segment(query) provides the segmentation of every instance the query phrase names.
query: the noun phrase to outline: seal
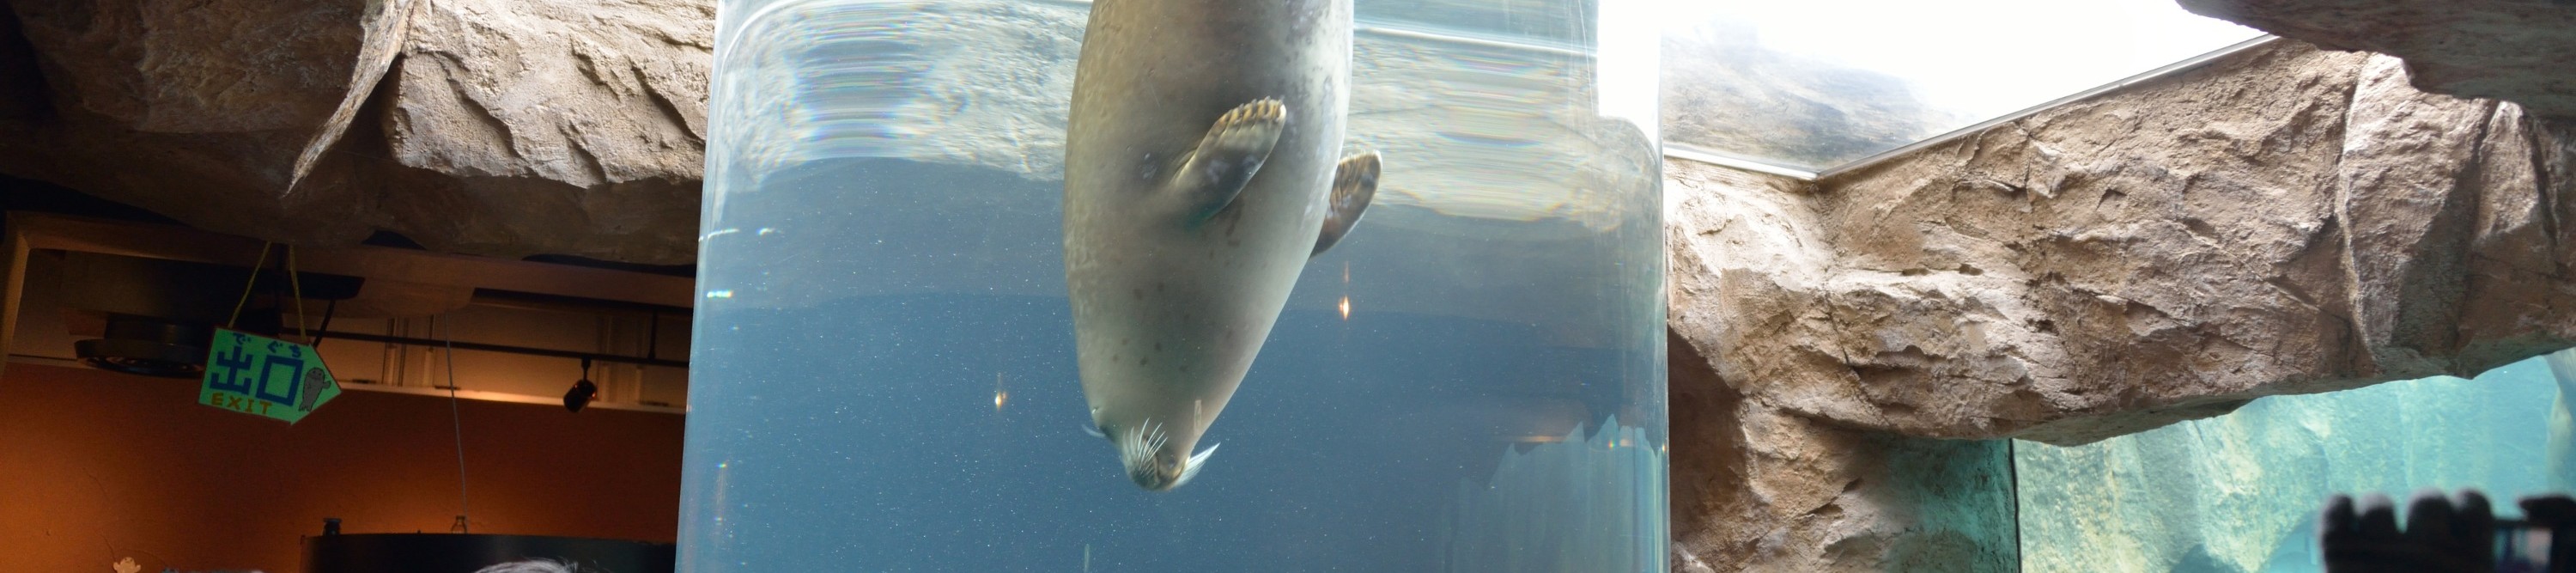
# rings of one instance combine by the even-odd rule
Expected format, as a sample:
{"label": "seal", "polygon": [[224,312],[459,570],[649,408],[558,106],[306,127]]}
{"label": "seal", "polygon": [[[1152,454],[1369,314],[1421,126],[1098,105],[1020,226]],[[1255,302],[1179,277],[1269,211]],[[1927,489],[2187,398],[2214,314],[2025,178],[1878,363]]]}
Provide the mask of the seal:
{"label": "seal", "polygon": [[1351,0],[1097,0],[1092,6],[1077,66],[1068,127],[1064,208],[1064,252],[1081,382],[1093,421],[1087,431],[1111,440],[1130,479],[1148,491],[1170,490],[1192,480],[1216,448],[1189,455],[1239,387],[1306,263],[1344,238],[1373,198],[1380,164],[1374,152],[1339,159],[1349,95],[1352,18]]}

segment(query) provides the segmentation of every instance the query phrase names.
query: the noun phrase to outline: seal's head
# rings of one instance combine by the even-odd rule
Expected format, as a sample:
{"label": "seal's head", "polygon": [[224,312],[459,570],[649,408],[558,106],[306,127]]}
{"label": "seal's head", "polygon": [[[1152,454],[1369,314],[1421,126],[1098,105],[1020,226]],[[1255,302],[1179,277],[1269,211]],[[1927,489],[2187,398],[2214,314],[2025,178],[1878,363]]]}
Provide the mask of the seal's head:
{"label": "seal's head", "polygon": [[1120,453],[1121,462],[1132,481],[1147,491],[1165,491],[1179,487],[1192,479],[1216,449],[1214,445],[1199,453],[1185,457],[1182,450],[1172,446],[1159,424],[1149,422],[1141,426],[1110,434]]}

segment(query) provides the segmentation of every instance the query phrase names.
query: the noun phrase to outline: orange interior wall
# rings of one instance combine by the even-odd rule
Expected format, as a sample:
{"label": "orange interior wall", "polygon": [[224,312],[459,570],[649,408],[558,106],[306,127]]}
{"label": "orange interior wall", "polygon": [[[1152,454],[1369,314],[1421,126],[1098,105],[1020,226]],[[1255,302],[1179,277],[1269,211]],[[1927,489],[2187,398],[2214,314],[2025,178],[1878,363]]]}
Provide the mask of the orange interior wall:
{"label": "orange interior wall", "polygon": [[[324,517],[342,518],[344,533],[447,532],[460,508],[456,439],[446,398],[358,391],[345,392],[295,426],[197,404],[196,381],[141,377],[80,368],[14,363],[0,371],[0,571],[111,571],[109,564],[131,556],[146,572],[233,569],[286,573],[300,571],[300,536],[319,534]],[[597,409],[574,414],[553,406],[459,401],[473,533],[580,536],[672,542],[676,531],[683,416]]]}

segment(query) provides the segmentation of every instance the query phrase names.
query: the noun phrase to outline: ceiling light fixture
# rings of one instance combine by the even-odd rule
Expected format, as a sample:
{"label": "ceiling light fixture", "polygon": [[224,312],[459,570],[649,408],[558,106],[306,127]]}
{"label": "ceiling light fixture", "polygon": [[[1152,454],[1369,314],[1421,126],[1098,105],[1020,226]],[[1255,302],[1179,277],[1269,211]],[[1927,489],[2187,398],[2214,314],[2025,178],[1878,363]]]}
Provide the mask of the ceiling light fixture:
{"label": "ceiling light fixture", "polygon": [[587,357],[581,360],[582,376],[564,396],[564,404],[568,411],[577,413],[583,409],[591,402],[597,398],[598,388],[588,377],[592,362]]}

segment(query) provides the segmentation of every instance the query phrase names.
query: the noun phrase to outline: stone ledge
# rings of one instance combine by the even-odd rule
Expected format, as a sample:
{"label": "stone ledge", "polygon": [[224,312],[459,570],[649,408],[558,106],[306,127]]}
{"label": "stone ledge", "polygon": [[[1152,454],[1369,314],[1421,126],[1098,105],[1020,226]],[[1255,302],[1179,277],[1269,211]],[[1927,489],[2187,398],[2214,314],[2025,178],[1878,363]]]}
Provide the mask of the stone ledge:
{"label": "stone ledge", "polygon": [[2331,49],[2368,51],[2402,57],[2413,86],[2424,91],[2469,98],[2491,98],[2518,103],[2533,115],[2560,118],[2576,117],[2576,80],[2568,72],[2576,69],[2576,8],[2566,3],[2529,0],[2177,0],[2185,9]]}
{"label": "stone ledge", "polygon": [[2576,236],[2554,222],[2576,214],[2565,166],[2576,146],[2569,124],[2528,118],[2515,105],[2417,93],[2393,58],[2323,51],[2284,41],[2128,91],[2053,109],[1963,139],[1827,180],[1807,184],[1679,161],[1668,167],[1671,328],[1712,359],[1716,373],[1752,401],[1853,427],[1945,438],[2016,437],[2070,445],[2226,411],[2263,395],[2327,391],[2440,374],[2467,375],[2576,343],[2576,285],[2568,282]]}
{"label": "stone ledge", "polygon": [[1842,176],[1813,183],[1676,160],[1667,164],[1676,571],[2008,570],[2012,539],[2010,473],[1998,468],[2006,437],[2075,445],[2229,411],[2261,396],[2330,391],[2440,374],[2469,375],[2576,343],[2576,188],[2576,123],[2527,117],[2517,105],[2415,92],[2396,59],[2280,42],[2144,85],[2049,111]]}

